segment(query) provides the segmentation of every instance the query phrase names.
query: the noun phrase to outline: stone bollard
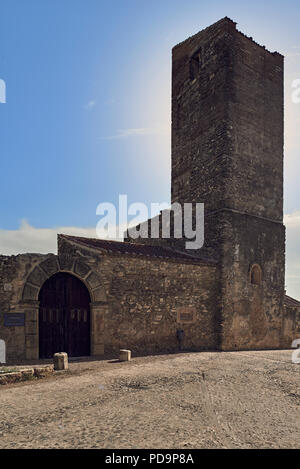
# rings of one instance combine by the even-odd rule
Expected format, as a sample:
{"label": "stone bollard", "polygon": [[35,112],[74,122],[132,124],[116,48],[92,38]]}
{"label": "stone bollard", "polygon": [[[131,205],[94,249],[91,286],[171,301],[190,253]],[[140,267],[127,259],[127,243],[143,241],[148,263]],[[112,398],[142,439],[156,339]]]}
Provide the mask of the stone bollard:
{"label": "stone bollard", "polygon": [[64,352],[59,352],[61,353],[56,353],[53,355],[54,369],[55,370],[67,370],[68,368],[68,354]]}
{"label": "stone bollard", "polygon": [[121,349],[120,352],[119,360],[122,361],[130,361],[131,359],[131,351],[129,350]]}

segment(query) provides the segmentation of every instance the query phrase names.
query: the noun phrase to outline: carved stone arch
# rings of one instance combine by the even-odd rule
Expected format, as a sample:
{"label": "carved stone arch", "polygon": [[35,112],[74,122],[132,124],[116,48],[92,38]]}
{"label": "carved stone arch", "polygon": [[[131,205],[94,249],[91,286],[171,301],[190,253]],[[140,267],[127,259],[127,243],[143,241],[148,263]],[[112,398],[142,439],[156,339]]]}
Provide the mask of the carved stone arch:
{"label": "carved stone arch", "polygon": [[102,276],[86,263],[83,259],[76,256],[58,256],[54,255],[45,256],[41,262],[32,269],[27,278],[23,287],[20,300],[19,307],[25,314],[25,355],[27,359],[39,359],[39,293],[45,281],[57,273],[61,272],[65,272],[75,276],[86,286],[89,292],[91,301],[90,305],[91,311],[91,355],[104,355],[104,317],[107,311],[108,306],[106,292]]}
{"label": "carved stone arch", "polygon": [[52,255],[42,260],[38,265],[33,268],[27,277],[23,289],[21,299],[22,302],[34,302],[38,301],[38,297],[40,289],[46,280],[59,271],[60,269],[58,262],[57,256]]}
{"label": "carved stone arch", "polygon": [[105,302],[107,301],[105,289],[103,285],[103,280],[97,272],[96,272],[87,264],[83,260],[74,258],[59,257],[52,254],[35,267],[34,267],[27,277],[22,293],[21,301],[24,302],[38,301],[39,292],[45,281],[53,275],[59,272],[67,272],[79,278],[85,285],[89,291],[92,303],[100,301]]}

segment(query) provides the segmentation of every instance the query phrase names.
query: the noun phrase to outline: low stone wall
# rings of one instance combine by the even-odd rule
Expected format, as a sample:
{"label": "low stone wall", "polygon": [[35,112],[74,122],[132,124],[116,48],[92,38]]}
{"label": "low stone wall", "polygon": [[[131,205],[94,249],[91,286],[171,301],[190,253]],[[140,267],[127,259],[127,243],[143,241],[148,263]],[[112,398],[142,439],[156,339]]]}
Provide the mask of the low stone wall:
{"label": "low stone wall", "polygon": [[14,383],[28,380],[34,377],[38,378],[42,378],[48,376],[53,373],[54,369],[53,370],[53,365],[48,365],[42,366],[32,368],[28,368],[15,371],[11,372],[3,373],[0,374],[0,385],[10,384]]}

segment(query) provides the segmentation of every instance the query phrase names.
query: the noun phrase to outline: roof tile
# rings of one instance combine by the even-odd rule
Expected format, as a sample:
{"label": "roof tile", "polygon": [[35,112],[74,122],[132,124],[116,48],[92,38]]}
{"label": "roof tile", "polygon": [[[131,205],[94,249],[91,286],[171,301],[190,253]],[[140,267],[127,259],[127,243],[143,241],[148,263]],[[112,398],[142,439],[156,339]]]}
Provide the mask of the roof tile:
{"label": "roof tile", "polygon": [[171,248],[160,246],[135,243],[122,242],[107,240],[64,235],[58,235],[65,239],[93,249],[103,249],[110,252],[131,255],[138,255],[150,257],[171,259],[175,259],[175,260],[199,264],[216,264],[216,260],[192,255],[187,252],[179,251]]}

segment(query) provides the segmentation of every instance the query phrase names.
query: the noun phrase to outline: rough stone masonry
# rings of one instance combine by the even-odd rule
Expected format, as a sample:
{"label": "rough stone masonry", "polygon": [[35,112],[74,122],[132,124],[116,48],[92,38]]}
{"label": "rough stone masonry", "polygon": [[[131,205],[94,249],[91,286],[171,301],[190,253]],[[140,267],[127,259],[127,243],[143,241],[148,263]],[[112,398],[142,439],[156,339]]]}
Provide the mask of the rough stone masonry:
{"label": "rough stone masonry", "polygon": [[[57,352],[67,352],[70,356],[114,354],[121,348],[130,349],[136,354],[178,350],[179,345],[185,350],[233,350],[290,348],[292,341],[300,337],[300,302],[285,296],[285,232],[283,217],[283,56],[277,52],[270,52],[236,29],[236,23],[228,18],[223,19],[174,47],[172,67],[172,202],[203,202],[205,206],[205,245],[197,251],[185,251],[184,239],[127,239],[124,243],[62,235],[58,235],[58,255],[29,254],[14,256],[0,256],[0,339],[5,340],[7,361],[46,358]],[[178,344],[178,330],[181,335],[183,343]]]}

